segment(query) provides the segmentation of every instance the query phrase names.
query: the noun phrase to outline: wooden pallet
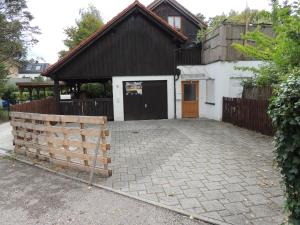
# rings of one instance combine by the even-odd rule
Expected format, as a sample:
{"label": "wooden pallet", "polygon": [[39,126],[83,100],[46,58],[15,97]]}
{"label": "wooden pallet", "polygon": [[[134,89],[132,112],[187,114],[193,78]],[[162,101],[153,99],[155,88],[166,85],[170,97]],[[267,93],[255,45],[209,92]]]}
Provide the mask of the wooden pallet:
{"label": "wooden pallet", "polygon": [[[110,149],[110,145],[107,140],[109,135],[109,132],[107,128],[107,117],[77,116],[54,115],[16,112],[11,112],[11,124],[13,128],[12,132],[14,137],[15,149],[15,154],[23,154],[40,159],[48,159],[51,163],[90,172],[93,166],[93,162],[96,158],[95,172],[107,176],[112,176],[112,170],[108,169],[108,164],[111,163],[111,158],[108,157],[108,152]],[[100,145],[96,144],[100,137]],[[95,154],[95,148],[98,152],[97,157]]]}

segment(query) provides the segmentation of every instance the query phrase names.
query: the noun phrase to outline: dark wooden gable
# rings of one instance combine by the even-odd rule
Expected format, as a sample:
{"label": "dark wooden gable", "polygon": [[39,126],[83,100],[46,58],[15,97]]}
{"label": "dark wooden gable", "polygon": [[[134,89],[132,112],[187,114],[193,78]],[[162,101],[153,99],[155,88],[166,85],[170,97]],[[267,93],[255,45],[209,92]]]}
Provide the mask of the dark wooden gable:
{"label": "dark wooden gable", "polygon": [[170,75],[174,74],[175,65],[174,59],[175,49],[179,48],[185,42],[186,38],[181,38],[163,29],[164,24],[158,24],[156,20],[152,18],[139,6],[134,7],[119,20],[113,24],[107,32],[87,46],[77,54],[62,65],[52,70],[49,76],[59,80],[70,81],[80,80],[86,82],[110,78],[113,76],[127,76],[150,75]]}
{"label": "dark wooden gable", "polygon": [[167,22],[169,16],[180,16],[181,18],[182,27],[181,31],[184,35],[188,37],[189,41],[189,43],[194,42],[196,41],[198,30],[206,27],[206,24],[205,24],[197,19],[192,13],[188,11],[176,1],[172,1],[166,0],[165,1],[159,0],[161,1],[156,1],[147,7]]}

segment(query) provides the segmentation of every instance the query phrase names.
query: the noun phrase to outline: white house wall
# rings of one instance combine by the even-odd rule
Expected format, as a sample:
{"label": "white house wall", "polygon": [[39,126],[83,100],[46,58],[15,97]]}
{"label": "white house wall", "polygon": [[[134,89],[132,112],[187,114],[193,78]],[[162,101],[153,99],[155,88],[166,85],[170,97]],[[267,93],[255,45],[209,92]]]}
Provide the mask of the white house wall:
{"label": "white house wall", "polygon": [[154,75],[156,76],[115,76],[112,78],[113,94],[114,121],[124,121],[124,111],[123,90],[123,82],[126,81],[149,81],[162,80],[166,80],[167,82],[167,88],[168,110],[168,119],[174,119],[174,77],[171,75],[166,75],[158,76]]}
{"label": "white house wall", "polygon": [[[181,81],[186,80],[199,80],[199,117],[203,117],[216,120],[222,120],[222,97],[240,97],[242,92],[242,87],[240,81],[246,78],[253,77],[253,73],[246,71],[237,70],[235,67],[258,67],[261,62],[259,61],[248,61],[226,62],[221,62],[221,61],[206,65],[190,66],[177,66],[181,70],[181,74],[178,81],[176,81],[176,109],[177,118],[182,118],[181,102],[182,100]],[[206,99],[206,79],[215,79],[215,105],[210,105],[205,103]]]}

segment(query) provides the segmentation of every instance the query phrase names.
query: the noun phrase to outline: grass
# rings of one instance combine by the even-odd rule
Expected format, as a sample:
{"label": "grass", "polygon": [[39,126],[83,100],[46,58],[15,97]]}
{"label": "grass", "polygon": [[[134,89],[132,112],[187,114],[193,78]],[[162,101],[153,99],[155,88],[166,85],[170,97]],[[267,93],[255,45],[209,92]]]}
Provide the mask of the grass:
{"label": "grass", "polygon": [[0,108],[0,123],[6,122],[9,121],[9,111],[6,109]]}

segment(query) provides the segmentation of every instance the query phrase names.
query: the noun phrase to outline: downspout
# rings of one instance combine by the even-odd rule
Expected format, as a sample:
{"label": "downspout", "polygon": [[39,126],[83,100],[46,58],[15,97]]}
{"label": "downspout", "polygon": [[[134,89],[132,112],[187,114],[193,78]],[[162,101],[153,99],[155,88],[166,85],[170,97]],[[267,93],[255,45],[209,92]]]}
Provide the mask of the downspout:
{"label": "downspout", "polygon": [[176,92],[176,81],[180,80],[179,79],[180,73],[178,73],[177,66],[177,51],[181,49],[182,48],[177,48],[179,49],[175,49],[174,52],[174,79],[173,78],[174,82],[174,119],[177,119],[177,112],[176,105],[177,107]]}

